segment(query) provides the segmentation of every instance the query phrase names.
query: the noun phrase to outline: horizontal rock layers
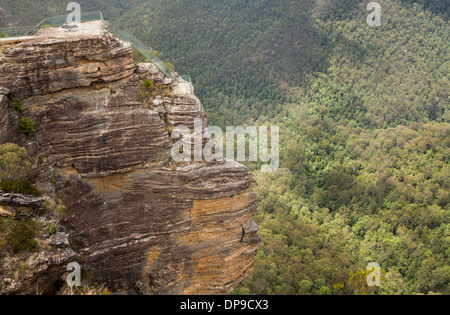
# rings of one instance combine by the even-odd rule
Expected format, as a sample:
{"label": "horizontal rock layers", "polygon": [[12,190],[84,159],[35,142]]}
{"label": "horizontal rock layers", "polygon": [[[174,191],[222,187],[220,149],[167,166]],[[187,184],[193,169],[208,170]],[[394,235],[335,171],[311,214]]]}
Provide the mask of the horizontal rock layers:
{"label": "horizontal rock layers", "polygon": [[131,45],[125,45],[111,34],[106,32],[102,36],[49,39],[37,39],[20,44],[6,50],[0,58],[0,80],[2,87],[9,88],[11,98],[25,98],[36,95],[43,95],[73,88],[90,86],[95,83],[116,81],[129,76],[134,72],[135,68],[131,54],[132,50]]}
{"label": "horizontal rock layers", "polygon": [[[134,65],[131,46],[105,31],[101,36],[78,37],[67,39],[38,39],[8,48],[0,58],[0,86],[4,88],[0,96],[0,143],[13,142],[26,147],[33,161],[33,172],[38,178],[47,198],[60,199],[68,210],[61,222],[70,232],[71,244],[83,269],[91,270],[95,282],[107,284],[112,291],[126,293],[177,294],[226,294],[238,283],[250,275],[258,246],[257,224],[252,221],[256,200],[251,188],[254,178],[246,167],[231,161],[208,163],[176,163],[171,160],[170,151],[173,144],[169,134],[172,127],[183,125],[193,129],[195,118],[200,118],[206,127],[206,118],[200,101],[193,94],[177,95],[172,94],[172,82],[151,64]],[[17,124],[20,115],[30,116],[35,123],[35,131],[30,139],[17,133]],[[19,114],[7,105],[10,98],[24,99],[24,112]],[[142,84],[143,79],[152,79],[156,85],[147,91]]]}

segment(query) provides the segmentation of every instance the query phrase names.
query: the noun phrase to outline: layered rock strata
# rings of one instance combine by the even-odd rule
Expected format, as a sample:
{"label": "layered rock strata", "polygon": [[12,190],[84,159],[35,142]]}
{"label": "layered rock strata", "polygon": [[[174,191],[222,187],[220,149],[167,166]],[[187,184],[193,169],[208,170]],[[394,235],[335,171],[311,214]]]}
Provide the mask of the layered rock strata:
{"label": "layered rock strata", "polygon": [[[106,283],[112,292],[163,294],[224,294],[250,275],[258,246],[257,226],[252,219],[257,199],[251,189],[253,177],[247,168],[232,161],[184,163],[175,163],[169,154],[173,143],[169,132],[175,126],[185,126],[193,130],[195,118],[201,119],[205,129],[206,119],[202,105],[194,94],[177,95],[172,92],[174,83],[151,64],[134,65],[131,46],[104,30],[99,36],[84,36],[65,38],[40,38],[8,48],[0,57],[0,143],[13,142],[25,147],[33,160],[33,172],[48,198],[58,201],[59,197],[68,210],[61,222],[70,235],[71,246],[77,254],[77,261],[93,274],[92,281]],[[17,121],[24,115],[32,118],[36,129],[30,139],[17,132]],[[23,100],[24,110],[21,114],[7,105],[12,97]],[[144,88],[142,82],[146,79],[153,80],[154,87]]]}

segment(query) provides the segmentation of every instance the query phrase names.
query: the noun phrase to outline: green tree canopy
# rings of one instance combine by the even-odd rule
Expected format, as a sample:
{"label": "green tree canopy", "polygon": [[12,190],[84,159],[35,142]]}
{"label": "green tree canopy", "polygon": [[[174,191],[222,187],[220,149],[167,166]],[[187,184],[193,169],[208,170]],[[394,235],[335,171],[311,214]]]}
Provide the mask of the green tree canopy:
{"label": "green tree canopy", "polygon": [[0,146],[0,181],[7,181],[18,180],[23,178],[27,176],[30,170],[31,164],[27,151],[23,148],[15,144],[7,143]]}

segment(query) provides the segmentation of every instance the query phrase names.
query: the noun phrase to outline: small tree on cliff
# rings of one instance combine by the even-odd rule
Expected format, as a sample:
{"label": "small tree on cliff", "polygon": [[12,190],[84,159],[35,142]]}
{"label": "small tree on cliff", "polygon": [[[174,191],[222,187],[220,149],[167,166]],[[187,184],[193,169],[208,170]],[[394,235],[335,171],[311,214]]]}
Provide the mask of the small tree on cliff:
{"label": "small tree on cliff", "polygon": [[28,117],[22,117],[19,122],[19,131],[23,134],[29,138],[31,138],[32,134],[35,130],[35,123]]}
{"label": "small tree on cliff", "polygon": [[15,144],[8,143],[0,146],[0,181],[8,181],[21,179],[27,176],[30,170],[31,164],[30,159],[27,152],[24,148],[20,147]]}
{"label": "small tree on cliff", "polygon": [[30,195],[40,195],[39,191],[33,184],[30,176],[31,162],[26,150],[14,144],[7,143],[0,146],[0,190],[6,193],[14,193]]}

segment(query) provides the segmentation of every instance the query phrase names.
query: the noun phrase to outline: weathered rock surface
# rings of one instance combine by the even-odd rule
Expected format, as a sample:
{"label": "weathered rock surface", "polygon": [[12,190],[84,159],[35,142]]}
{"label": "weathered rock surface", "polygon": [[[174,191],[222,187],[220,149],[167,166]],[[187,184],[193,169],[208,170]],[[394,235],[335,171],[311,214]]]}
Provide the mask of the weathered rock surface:
{"label": "weathered rock surface", "polygon": [[[167,128],[183,125],[193,129],[195,117],[201,119],[206,128],[206,118],[200,101],[193,94],[172,95],[172,80],[168,79],[151,64],[134,65],[131,48],[109,33],[104,33],[100,36],[63,39],[41,39],[20,44],[6,50],[0,58],[0,85],[8,90],[9,95],[0,95],[0,143],[13,142],[26,147],[33,161],[33,171],[48,198],[60,198],[68,210],[62,222],[68,232],[79,263],[92,272],[94,281],[107,284],[113,292],[133,293],[140,292],[162,294],[221,294],[230,292],[234,285],[248,277],[251,273],[258,246],[257,226],[252,219],[255,208],[256,197],[251,188],[253,177],[247,168],[237,163],[225,160],[213,163],[174,163],[170,158],[171,140]],[[8,97],[24,100],[24,115],[30,116],[36,125],[36,131],[30,140],[17,133],[18,113],[8,107]],[[160,94],[146,106],[139,100],[143,79],[152,79],[156,85],[149,95]],[[60,236],[57,244],[66,244]],[[52,179],[56,185],[48,185]]]}
{"label": "weathered rock surface", "polygon": [[14,219],[25,219],[29,217],[37,211],[42,209],[42,203],[44,199],[39,197],[31,196],[27,196],[19,194],[5,194],[0,191],[0,216],[6,216],[11,217]]}
{"label": "weathered rock surface", "polygon": [[113,82],[131,76],[135,69],[131,53],[132,49],[130,45],[125,45],[109,33],[105,32],[102,36],[88,37],[78,37],[66,39],[38,39],[26,42],[6,50],[0,58],[0,81],[3,87],[9,89],[9,93],[12,98],[25,98],[36,95],[43,95],[73,88],[87,87],[97,82]]}

